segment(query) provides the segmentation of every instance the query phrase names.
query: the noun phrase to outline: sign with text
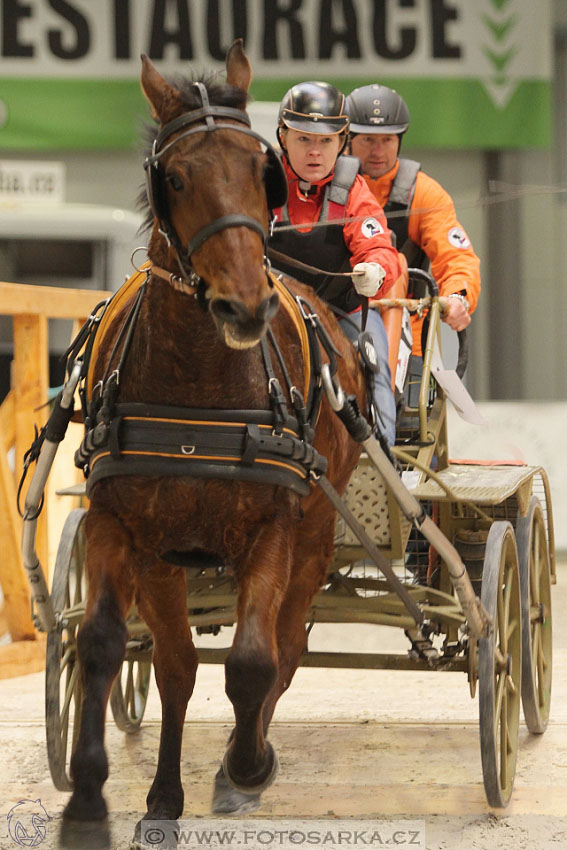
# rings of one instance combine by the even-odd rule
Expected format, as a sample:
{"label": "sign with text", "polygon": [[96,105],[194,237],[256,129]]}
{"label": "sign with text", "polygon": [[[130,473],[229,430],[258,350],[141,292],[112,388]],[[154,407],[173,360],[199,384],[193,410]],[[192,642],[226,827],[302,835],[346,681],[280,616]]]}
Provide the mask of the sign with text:
{"label": "sign with text", "polygon": [[64,201],[65,178],[65,168],[63,162],[0,160],[0,203],[4,201],[11,201],[31,203],[60,203]]}
{"label": "sign with text", "polygon": [[223,69],[226,50],[235,37],[243,37],[254,73],[252,93],[259,100],[279,101],[289,86],[304,79],[326,79],[347,92],[359,85],[377,81],[397,88],[408,102],[412,116],[411,144],[453,147],[531,147],[549,144],[550,129],[552,18],[550,0],[369,0],[134,0],[0,0],[0,147],[118,147],[131,144],[136,134],[138,117],[147,113],[139,87],[140,53],[145,52],[164,74]]}

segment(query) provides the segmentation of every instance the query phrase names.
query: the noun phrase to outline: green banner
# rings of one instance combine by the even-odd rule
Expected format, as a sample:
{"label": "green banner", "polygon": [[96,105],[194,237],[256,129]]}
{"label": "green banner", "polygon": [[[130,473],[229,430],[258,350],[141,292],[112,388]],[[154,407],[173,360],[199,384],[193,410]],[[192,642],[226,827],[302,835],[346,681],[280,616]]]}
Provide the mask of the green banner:
{"label": "green banner", "polygon": [[[10,150],[46,151],[56,149],[120,149],[137,145],[144,121],[149,119],[149,110],[136,80],[0,80],[0,90],[7,112],[0,135],[0,148]],[[382,82],[402,92],[410,109],[411,123],[405,144],[418,147],[447,148],[510,148],[547,146],[550,141],[551,113],[551,92],[548,83],[536,81],[519,85],[503,110],[496,107],[484,87],[477,81],[394,79],[385,78]],[[252,84],[252,95],[259,100],[279,100],[293,80],[258,80]],[[347,79],[329,77],[328,80],[346,92],[371,80],[362,78]]]}

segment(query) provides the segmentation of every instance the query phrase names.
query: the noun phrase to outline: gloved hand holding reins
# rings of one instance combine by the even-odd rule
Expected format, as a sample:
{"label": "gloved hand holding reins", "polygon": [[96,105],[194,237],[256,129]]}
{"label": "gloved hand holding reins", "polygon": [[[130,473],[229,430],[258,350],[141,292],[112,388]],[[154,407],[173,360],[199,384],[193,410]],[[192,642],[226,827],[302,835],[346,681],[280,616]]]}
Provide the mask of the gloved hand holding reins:
{"label": "gloved hand holding reins", "polygon": [[353,269],[352,281],[357,292],[361,296],[371,297],[375,296],[382,284],[386,276],[386,272],[380,264],[373,262],[362,262],[356,264]]}

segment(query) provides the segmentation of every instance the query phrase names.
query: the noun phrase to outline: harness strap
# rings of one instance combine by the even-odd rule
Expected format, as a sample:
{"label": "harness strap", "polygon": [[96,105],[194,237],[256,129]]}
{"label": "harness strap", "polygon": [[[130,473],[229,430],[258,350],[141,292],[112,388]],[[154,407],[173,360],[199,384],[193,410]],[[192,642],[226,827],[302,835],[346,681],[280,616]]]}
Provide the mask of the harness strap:
{"label": "harness strap", "polygon": [[259,234],[264,242],[266,238],[266,232],[263,226],[255,219],[249,216],[238,213],[226,215],[218,218],[209,224],[199,230],[189,243],[186,249],[186,258],[189,259],[195,251],[199,248],[213,235],[225,229],[235,227],[246,227],[254,231]]}
{"label": "harness strap", "polygon": [[303,395],[306,399],[309,396],[312,379],[312,373],[310,351],[310,343],[304,318],[300,310],[295,296],[281,278],[274,275],[270,271],[270,276],[281,300],[293,323],[300,341],[305,370]]}
{"label": "harness strap", "polygon": [[[75,456],[76,465],[84,467],[88,464],[87,494],[100,478],[119,475],[167,475],[244,480],[285,486],[305,496],[310,490],[310,473],[317,475],[326,472],[327,462],[310,444],[299,438],[297,421],[288,416],[279,433],[274,432],[272,411],[229,411],[183,409],[141,404],[116,404],[112,424],[114,443],[107,433],[98,445],[88,445],[86,439]],[[96,430],[89,435],[92,444],[97,440]]]}
{"label": "harness strap", "polygon": [[[110,297],[98,303],[93,309],[87,320],[80,329],[76,336],[61,357],[65,363],[72,365],[85,346],[85,358],[83,364],[93,342],[97,325],[99,324],[106,309],[111,300],[111,295]],[[82,372],[81,377],[84,377],[86,373]]]}
{"label": "harness strap", "polygon": [[264,365],[268,379],[268,388],[270,404],[274,417],[274,429],[278,434],[289,415],[285,398],[279,381],[275,375],[273,369],[271,357],[266,339],[263,337],[260,342]]}
{"label": "harness strap", "polygon": [[[245,423],[231,423],[220,420],[215,422],[189,419],[183,420],[121,416],[119,404],[117,408],[119,422],[121,453],[160,454],[166,453],[170,456],[191,457],[197,454],[215,456],[226,459],[238,456],[242,463],[249,465],[262,455],[282,456],[318,469],[321,465],[320,459],[314,449],[298,439],[296,422],[293,429],[282,426],[282,433],[274,433],[272,426],[251,421]],[[250,419],[250,411],[246,411],[246,418]]]}
{"label": "harness strap", "polygon": [[101,382],[103,387],[108,377],[113,359],[124,338],[124,343],[118,365],[115,371],[119,374],[125,364],[129,351],[133,335],[141,306],[141,302],[145,291],[147,280],[147,276],[138,290],[133,304],[120,330],[108,359],[103,377]]}
{"label": "harness strap", "polygon": [[189,295],[194,295],[200,281],[199,277],[193,273],[187,278],[175,274],[152,264],[151,269],[152,274],[168,282],[173,289]]}
{"label": "harness strap", "polygon": [[101,342],[104,338],[106,332],[119,311],[137,292],[139,288],[146,279],[151,264],[148,260],[139,270],[132,275],[112,297],[97,327],[90,352],[89,362],[86,364],[88,369],[86,392],[88,398],[92,398],[93,386],[93,378],[91,365],[96,361],[96,356]]}
{"label": "harness strap", "polygon": [[282,372],[300,429],[301,437],[308,442],[311,443],[314,437],[314,426],[318,411],[312,411],[313,422],[309,423],[308,419],[304,397],[298,388],[293,384],[283,356],[280,348],[270,326],[268,329],[267,335],[271,345],[275,352]]}

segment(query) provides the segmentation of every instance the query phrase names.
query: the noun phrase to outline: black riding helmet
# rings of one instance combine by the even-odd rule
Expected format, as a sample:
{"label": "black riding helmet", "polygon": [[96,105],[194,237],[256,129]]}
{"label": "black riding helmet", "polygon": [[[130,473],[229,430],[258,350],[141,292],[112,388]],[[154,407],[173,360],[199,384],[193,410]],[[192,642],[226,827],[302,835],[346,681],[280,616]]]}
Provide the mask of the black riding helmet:
{"label": "black riding helmet", "polygon": [[368,134],[378,133],[398,135],[406,132],[408,128],[410,119],[408,107],[402,97],[394,90],[380,84],[372,84],[355,89],[346,97],[345,110],[350,119],[350,132]]}
{"label": "black riding helmet", "polygon": [[349,120],[345,112],[345,95],[330,83],[315,81],[308,81],[296,85],[288,90],[281,102],[278,117],[278,127],[286,127],[307,132],[328,135],[336,134],[344,131],[348,128]]}

